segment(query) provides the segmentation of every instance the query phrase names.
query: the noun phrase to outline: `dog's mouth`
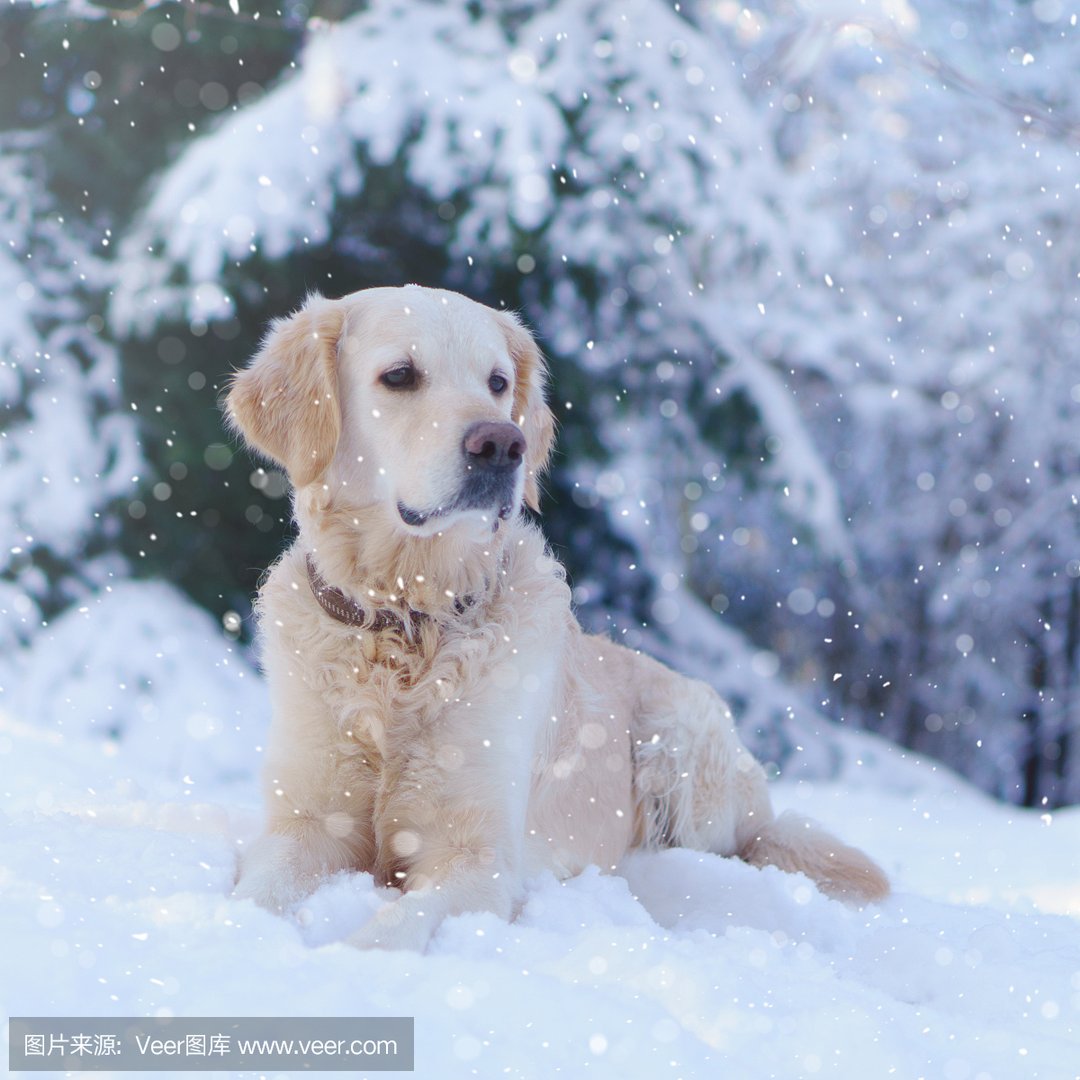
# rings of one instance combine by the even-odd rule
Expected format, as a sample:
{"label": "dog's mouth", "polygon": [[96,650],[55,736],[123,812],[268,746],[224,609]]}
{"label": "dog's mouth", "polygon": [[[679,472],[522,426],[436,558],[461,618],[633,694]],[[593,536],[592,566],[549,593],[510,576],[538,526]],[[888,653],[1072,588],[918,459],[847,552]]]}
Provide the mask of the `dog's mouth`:
{"label": "dog's mouth", "polygon": [[408,525],[418,527],[425,525],[433,518],[437,518],[443,515],[443,508],[439,507],[431,511],[425,512],[414,509],[399,501],[397,505],[398,512],[402,520]]}
{"label": "dog's mouth", "polygon": [[508,501],[496,506],[471,505],[456,499],[453,504],[446,506],[439,506],[427,511],[417,510],[400,501],[397,504],[398,513],[404,523],[413,527],[422,527],[432,522],[451,517],[458,512],[473,510],[490,510],[495,516],[496,520],[507,520],[513,515],[514,505]]}
{"label": "dog's mouth", "polygon": [[476,472],[470,471],[456,496],[449,502],[427,509],[419,509],[399,500],[396,506],[401,520],[407,525],[417,528],[467,512],[478,512],[491,515],[493,521],[506,520],[513,516],[519,497],[516,480],[512,473]]}

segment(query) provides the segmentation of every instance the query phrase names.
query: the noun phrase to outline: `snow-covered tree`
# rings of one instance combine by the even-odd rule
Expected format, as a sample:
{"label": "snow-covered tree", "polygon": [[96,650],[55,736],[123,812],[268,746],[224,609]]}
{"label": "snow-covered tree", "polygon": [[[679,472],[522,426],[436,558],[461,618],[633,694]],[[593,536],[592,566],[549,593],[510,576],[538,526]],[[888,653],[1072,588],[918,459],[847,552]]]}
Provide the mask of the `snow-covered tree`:
{"label": "snow-covered tree", "polygon": [[[807,364],[792,365],[789,387],[818,417],[814,440],[834,466],[857,559],[831,581],[816,571],[795,582],[794,607],[809,607],[809,593],[826,597],[833,648],[824,653],[814,633],[794,634],[790,610],[775,628],[788,654],[831,678],[822,658],[831,651],[844,680],[834,704],[906,742],[944,756],[992,791],[1024,802],[1078,799],[1077,710],[1077,405],[1080,247],[1069,224],[1080,202],[1077,100],[1069,78],[1079,46],[1075,24],[1059,5],[1036,4],[1005,13],[984,4],[920,5],[907,16],[907,27],[813,19],[797,34],[775,32],[761,47],[762,65],[788,74],[780,141],[792,161],[818,175],[804,199],[833,229],[827,246],[815,244],[815,266],[840,295],[829,317],[833,357],[822,381]],[[775,553],[787,539],[773,529]]]}
{"label": "snow-covered tree", "polygon": [[[680,3],[376,3],[343,22],[312,24],[304,52],[267,94],[227,115],[148,185],[145,208],[121,244],[112,325],[136,337],[174,326],[205,327],[280,313],[267,298],[415,279],[524,308],[553,359],[563,447],[548,528],[573,565],[582,615],[708,672],[765,728],[782,696],[759,690],[777,670],[810,686],[830,711],[942,755],[988,787],[1017,800],[1076,798],[1075,714],[1074,549],[1070,353],[1077,334],[1076,243],[1066,228],[1076,197],[1076,136],[1070,121],[1078,30],[1059,5],[1035,4],[1004,12],[983,3]],[[753,649],[736,648],[725,623],[749,636]]]}
{"label": "snow-covered tree", "polygon": [[133,423],[120,407],[116,350],[100,339],[105,322],[94,305],[95,289],[100,302],[103,274],[100,260],[87,251],[45,192],[39,162],[39,139],[29,132],[0,135],[0,291],[6,298],[0,321],[0,512],[6,541],[0,551],[0,653],[30,639],[43,620],[93,589],[101,587],[119,568],[116,501],[131,490],[141,463]]}
{"label": "snow-covered tree", "polygon": [[[685,15],[651,1],[615,11],[607,3],[519,6],[378,4],[347,22],[315,29],[296,73],[193,145],[157,183],[143,215],[122,244],[113,324],[138,334],[180,318],[200,327],[253,308],[264,286],[259,270],[326,247],[356,254],[367,276],[395,280],[400,270],[393,246],[443,245],[448,257],[420,279],[523,305],[535,320],[558,366],[557,394],[572,465],[557,481],[586,508],[602,500],[607,512],[569,528],[608,531],[606,547],[629,556],[580,581],[579,599],[594,612],[622,609],[631,618],[654,606],[666,625],[670,603],[652,604],[654,589],[682,569],[677,508],[669,525],[662,492],[671,471],[681,475],[704,437],[707,461],[727,461],[746,432],[756,402],[802,430],[802,421],[751,352],[732,386],[720,387],[716,375],[740,337],[717,305],[719,283],[740,278],[747,248],[767,259],[781,228],[769,204],[782,196],[784,178],[775,152],[768,167],[742,148],[756,139],[756,121],[735,69],[713,71],[717,41]],[[795,513],[831,548],[845,543],[834,488],[808,437],[773,475],[788,484]],[[760,291],[747,279],[723,306],[756,326]],[[774,710],[768,694],[740,694],[763,725]],[[734,200],[745,214],[738,237],[715,242],[727,229]],[[668,413],[676,397],[699,407],[676,420]],[[700,643],[704,667],[715,662],[717,626],[713,641]],[[677,603],[700,604],[685,588]],[[392,223],[374,221],[373,205]]]}

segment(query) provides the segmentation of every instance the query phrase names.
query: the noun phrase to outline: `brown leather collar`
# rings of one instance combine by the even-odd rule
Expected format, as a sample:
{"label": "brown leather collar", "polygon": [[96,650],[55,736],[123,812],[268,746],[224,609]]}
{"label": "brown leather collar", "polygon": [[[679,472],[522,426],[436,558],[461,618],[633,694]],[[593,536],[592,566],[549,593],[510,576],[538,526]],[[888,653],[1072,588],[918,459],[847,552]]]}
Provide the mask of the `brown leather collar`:
{"label": "brown leather collar", "polygon": [[[404,621],[399,614],[387,609],[378,609],[369,616],[365,608],[335,587],[328,584],[317,568],[310,553],[305,559],[309,583],[313,595],[325,612],[337,621],[349,626],[365,628],[376,632],[390,627],[404,629]],[[410,618],[415,621],[425,621],[430,616],[411,609]]]}
{"label": "brown leather collar", "polygon": [[[369,615],[366,609],[339,589],[327,583],[317,568],[312,557],[309,553],[306,557],[307,574],[312,594],[325,612],[337,621],[349,626],[367,629],[376,632],[389,628],[404,632],[411,638],[410,628],[406,626],[406,620],[398,613],[389,609],[377,609]],[[409,622],[414,626],[432,619],[431,614],[409,608],[408,615]],[[454,605],[455,612],[460,615],[475,603],[476,597],[470,596],[456,599]]]}

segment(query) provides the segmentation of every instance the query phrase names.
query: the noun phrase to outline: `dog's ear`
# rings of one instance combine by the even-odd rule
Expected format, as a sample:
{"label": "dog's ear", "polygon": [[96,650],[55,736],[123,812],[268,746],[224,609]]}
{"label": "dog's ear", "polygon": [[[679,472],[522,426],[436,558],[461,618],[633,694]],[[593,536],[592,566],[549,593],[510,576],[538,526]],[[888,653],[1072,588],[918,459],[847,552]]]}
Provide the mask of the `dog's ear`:
{"label": "dog's ear", "polygon": [[318,480],[330,464],[341,432],[341,411],[338,399],[337,353],[344,317],[344,305],[312,293],[301,310],[288,318],[275,320],[261,346],[247,368],[234,374],[225,404],[228,421],[258,451],[284,466],[297,489]]}
{"label": "dog's ear", "polygon": [[526,473],[524,493],[525,502],[534,511],[539,510],[539,481],[548,464],[554,442],[555,419],[544,398],[547,370],[543,357],[532,336],[516,316],[508,312],[498,312],[509,346],[510,355],[515,367],[515,385],[513,407],[513,419],[522,430],[526,441]]}

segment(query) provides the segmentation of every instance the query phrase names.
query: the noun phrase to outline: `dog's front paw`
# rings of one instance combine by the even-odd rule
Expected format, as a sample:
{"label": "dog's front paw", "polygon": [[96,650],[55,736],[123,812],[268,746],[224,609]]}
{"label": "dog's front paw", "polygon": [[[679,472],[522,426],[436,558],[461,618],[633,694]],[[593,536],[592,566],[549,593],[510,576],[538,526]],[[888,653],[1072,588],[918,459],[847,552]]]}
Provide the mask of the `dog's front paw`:
{"label": "dog's front paw", "polygon": [[238,880],[231,895],[233,899],[253,899],[258,906],[277,914],[286,912],[309,891],[296,872],[296,842],[291,838],[265,834],[257,840],[242,858]]}

